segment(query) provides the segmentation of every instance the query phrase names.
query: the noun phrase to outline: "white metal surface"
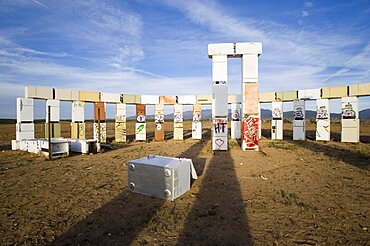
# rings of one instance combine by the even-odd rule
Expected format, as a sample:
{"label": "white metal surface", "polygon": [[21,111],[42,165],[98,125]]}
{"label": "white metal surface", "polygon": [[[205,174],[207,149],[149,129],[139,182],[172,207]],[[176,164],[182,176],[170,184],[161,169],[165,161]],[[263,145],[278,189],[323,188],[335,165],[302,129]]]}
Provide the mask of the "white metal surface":
{"label": "white metal surface", "polygon": [[321,141],[330,141],[330,118],[329,103],[329,99],[318,99],[316,102],[316,130],[316,140]]}
{"label": "white metal surface", "polygon": [[16,140],[31,139],[35,138],[34,137],[34,123],[16,123]]}
{"label": "white metal surface", "polygon": [[192,125],[192,139],[196,139],[198,140],[202,139],[202,122],[194,122],[193,120]]}
{"label": "white metal surface", "polygon": [[[62,138],[58,138],[56,139],[52,139],[51,142],[51,148],[52,158],[65,156],[69,156],[69,144],[67,140]],[[49,144],[48,139],[41,139],[37,140],[40,141],[41,151],[44,156],[48,158],[49,156],[49,148],[50,148]]]}
{"label": "white metal surface", "polygon": [[283,138],[283,103],[281,102],[272,102],[272,119],[271,138],[274,140],[282,140]]}
{"label": "white metal surface", "polygon": [[212,87],[212,117],[223,116],[227,116],[228,114],[228,86],[226,82],[227,81],[214,81]]}
{"label": "white metal surface", "polygon": [[258,81],[258,54],[244,54],[242,57],[242,82],[245,83],[257,83]]}
{"label": "white metal surface", "polygon": [[60,101],[58,100],[47,100],[46,103],[46,120],[47,124],[49,121],[48,110],[48,106],[50,106],[50,118],[51,122],[59,122],[60,120]]}
{"label": "white metal surface", "polygon": [[225,55],[215,55],[217,56],[212,56],[212,81],[227,81],[227,56]]}
{"label": "white metal surface", "polygon": [[142,104],[151,105],[159,104],[159,96],[155,95],[141,95],[141,102]]}
{"label": "white metal surface", "polygon": [[178,103],[181,104],[185,104],[189,105],[196,104],[196,96],[194,95],[183,95],[183,96],[179,98]]}
{"label": "white metal surface", "polygon": [[136,123],[135,126],[135,139],[138,141],[146,141],[146,123]]}
{"label": "white metal surface", "polygon": [[215,152],[215,150],[219,151],[219,150],[223,151],[227,151],[228,149],[227,136],[219,136],[217,137],[212,137],[212,148]]}
{"label": "white metal surface", "polygon": [[305,101],[301,100],[295,100],[293,104],[294,108],[293,123],[293,140],[305,140],[306,131],[305,116]]}
{"label": "white metal surface", "polygon": [[19,150],[20,148],[20,140],[11,140],[11,149],[14,150]]}
{"label": "white metal surface", "polygon": [[208,44],[208,53],[209,57],[217,55],[230,55],[235,53],[234,47],[234,43],[218,43],[216,44]]}
{"label": "white metal surface", "polygon": [[34,120],[34,103],[33,99],[25,98],[17,98],[16,105],[17,103],[17,123],[25,122],[32,123]]}
{"label": "white metal surface", "polygon": [[313,100],[322,98],[321,97],[321,89],[307,89],[305,90],[298,90],[298,99]]}
{"label": "white metal surface", "polygon": [[128,166],[128,188],[133,192],[145,195],[156,197],[161,199],[174,200],[182,195],[190,189],[190,177],[196,180],[197,176],[191,159],[156,156],[149,156],[138,159],[129,161]]}
{"label": "white metal surface", "polygon": [[360,122],[359,115],[359,111],[358,98],[356,97],[344,97],[346,98],[342,98],[342,124],[341,141],[344,142],[350,142],[355,143],[359,142],[359,126]]}
{"label": "white metal surface", "polygon": [[126,122],[126,104],[116,104],[116,122]]}
{"label": "white metal surface", "polygon": [[262,43],[258,42],[246,42],[242,43],[236,43],[235,46],[235,53],[238,54],[262,54]]}
{"label": "white metal surface", "polygon": [[92,153],[96,152],[97,148],[96,143],[98,142],[94,139],[77,139],[67,138],[69,139],[65,139],[69,142],[70,151],[84,154]]}
{"label": "white metal surface", "polygon": [[101,102],[114,103],[120,103],[121,94],[120,96],[120,94],[110,93],[103,93],[103,91],[100,95],[100,100]]}
{"label": "white metal surface", "polygon": [[[106,143],[106,123],[104,122],[105,123],[100,123],[100,143]],[[94,123],[93,139],[94,138],[99,144],[99,123]]]}
{"label": "white metal surface", "polygon": [[53,99],[53,88],[47,87],[26,86],[25,89],[25,97],[27,98],[31,98],[48,99]]}
{"label": "white metal surface", "polygon": [[183,106],[180,104],[175,104],[174,107],[174,123],[179,123],[183,122]]}
{"label": "white metal surface", "polygon": [[236,103],[232,103],[234,104],[231,104],[231,139],[241,139],[241,105]]}
{"label": "white metal surface", "polygon": [[227,117],[216,117],[218,118],[213,118],[212,138],[212,150],[227,150],[228,146],[228,142],[227,140],[228,134]]}
{"label": "white metal surface", "polygon": [[72,122],[84,122],[84,102],[80,101],[73,101],[72,104]]}
{"label": "white metal surface", "polygon": [[70,90],[62,89],[55,89],[55,99],[59,100],[70,101],[77,101],[79,98],[79,91]]}

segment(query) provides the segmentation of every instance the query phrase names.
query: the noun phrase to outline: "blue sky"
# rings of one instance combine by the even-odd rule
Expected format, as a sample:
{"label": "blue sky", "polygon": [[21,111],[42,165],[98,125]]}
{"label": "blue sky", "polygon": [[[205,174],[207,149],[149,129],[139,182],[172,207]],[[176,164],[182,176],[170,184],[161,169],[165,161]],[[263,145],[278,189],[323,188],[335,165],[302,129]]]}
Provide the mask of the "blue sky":
{"label": "blue sky", "polygon": [[[349,1],[303,1],[298,0],[284,1],[253,1],[151,0],[102,1],[84,0],[79,1],[39,0],[0,0],[0,118],[15,117],[15,97],[24,96],[24,85],[37,85],[81,90],[126,93],[173,95],[178,94],[211,94],[211,61],[206,54],[208,43],[231,42],[262,42],[263,52],[259,59],[260,91],[264,92],[326,87],[370,82],[370,4],[369,0]],[[241,59],[229,59],[229,93],[239,93],[241,80]],[[369,98],[360,98],[360,109],[370,108]],[[36,113],[37,118],[43,117],[42,110]],[[338,110],[339,106],[334,105],[333,109]]]}

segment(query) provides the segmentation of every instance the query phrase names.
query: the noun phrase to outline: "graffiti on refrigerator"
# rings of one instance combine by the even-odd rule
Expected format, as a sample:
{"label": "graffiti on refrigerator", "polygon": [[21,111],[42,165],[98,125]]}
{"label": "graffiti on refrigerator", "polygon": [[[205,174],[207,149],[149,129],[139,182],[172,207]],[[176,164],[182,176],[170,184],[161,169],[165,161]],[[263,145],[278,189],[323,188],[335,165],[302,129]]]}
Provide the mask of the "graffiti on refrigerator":
{"label": "graffiti on refrigerator", "polygon": [[200,122],[201,120],[201,114],[199,113],[194,113],[193,118],[193,122],[196,123]]}
{"label": "graffiti on refrigerator", "polygon": [[137,118],[137,123],[145,123],[145,115],[138,115]]}
{"label": "graffiti on refrigerator", "polygon": [[356,119],[356,113],[354,109],[353,110],[353,105],[351,103],[347,103],[342,109],[342,118],[345,119]]}
{"label": "graffiti on refrigerator", "polygon": [[219,147],[217,148],[221,148],[225,143],[226,142],[222,139],[220,138],[218,138],[214,140],[216,145]]}
{"label": "graffiti on refrigerator", "polygon": [[227,131],[227,118],[216,118],[213,123],[214,131],[217,134],[222,133],[226,133]]}
{"label": "graffiti on refrigerator", "polygon": [[327,108],[325,106],[321,106],[317,108],[317,114],[316,118],[319,119],[328,119],[329,116]]}
{"label": "graffiti on refrigerator", "polygon": [[240,110],[238,109],[234,109],[231,115],[232,122],[233,121],[240,121]]}
{"label": "graffiti on refrigerator", "polygon": [[242,129],[243,136],[243,140],[248,148],[258,147],[259,137],[259,119],[257,116],[253,116],[246,114],[245,114],[243,118]]}
{"label": "graffiti on refrigerator", "polygon": [[183,122],[183,117],[182,113],[175,113],[174,116],[174,122],[177,123]]}
{"label": "graffiti on refrigerator", "polygon": [[294,111],[294,119],[297,120],[303,120],[304,115],[303,110],[303,108],[301,107],[296,107]]}
{"label": "graffiti on refrigerator", "polygon": [[145,127],[144,123],[140,124],[139,124],[136,129],[136,134],[139,134],[143,132],[141,131],[143,131]]}
{"label": "graffiti on refrigerator", "polygon": [[161,130],[162,128],[162,126],[164,122],[164,115],[162,114],[159,114],[155,115],[155,126],[156,130]]}
{"label": "graffiti on refrigerator", "polygon": [[280,107],[275,107],[274,109],[273,107],[272,114],[272,118],[275,119],[282,119],[282,112]]}

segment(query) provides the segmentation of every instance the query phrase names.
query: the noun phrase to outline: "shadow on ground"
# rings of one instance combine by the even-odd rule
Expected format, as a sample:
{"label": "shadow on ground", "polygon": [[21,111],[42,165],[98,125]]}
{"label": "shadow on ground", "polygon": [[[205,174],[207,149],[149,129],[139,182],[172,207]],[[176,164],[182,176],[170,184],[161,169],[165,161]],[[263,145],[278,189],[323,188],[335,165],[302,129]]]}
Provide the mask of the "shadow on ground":
{"label": "shadow on ground", "polygon": [[[210,162],[204,177],[203,178],[201,187],[194,204],[186,219],[186,224],[179,238],[178,245],[252,245],[252,240],[247,217],[240,187],[234,167],[234,161],[231,157],[229,150],[228,152],[216,152]],[[220,190],[227,190],[227,193],[221,193]],[[223,186],[227,186],[227,189],[223,188],[219,189]]]}
{"label": "shadow on ground", "polygon": [[[86,218],[75,225],[49,245],[128,245],[135,240],[141,231],[146,228],[153,217],[161,208],[166,201],[159,199],[133,193],[125,189],[124,191],[100,208],[96,210]],[[179,155],[181,157],[191,158],[200,175],[199,171],[204,169],[205,159],[198,158],[198,154],[200,153],[207,141],[201,140]],[[206,135],[210,135],[209,130]]]}

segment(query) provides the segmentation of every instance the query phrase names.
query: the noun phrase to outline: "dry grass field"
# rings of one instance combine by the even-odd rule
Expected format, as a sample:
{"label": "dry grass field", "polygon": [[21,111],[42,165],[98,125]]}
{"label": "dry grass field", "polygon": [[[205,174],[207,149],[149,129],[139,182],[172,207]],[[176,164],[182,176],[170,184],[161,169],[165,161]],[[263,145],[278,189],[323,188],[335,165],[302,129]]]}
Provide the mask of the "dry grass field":
{"label": "dry grass field", "polygon": [[[76,155],[48,162],[42,157],[28,153],[10,150],[10,140],[15,138],[15,126],[10,124],[0,124],[0,245],[20,244],[83,245],[300,245],[370,245],[370,171],[370,123],[361,123],[361,144],[340,143],[340,124],[332,124],[333,142],[314,142],[314,124],[308,124],[308,141],[292,141],[291,125],[285,124],[285,141],[270,141],[269,123],[264,123],[260,152],[251,151],[243,152],[236,141],[229,141],[230,151],[211,153],[210,122],[204,122],[203,141],[191,140],[191,122],[185,122],[185,141],[172,141],[172,123],[166,123],[166,142],[153,142],[154,123],[148,123],[149,140],[146,144],[133,141],[133,122],[128,124],[129,144],[112,144],[113,149],[100,154],[88,155]],[[190,191],[173,202],[132,193],[127,190],[127,162],[150,154],[192,158],[200,178],[194,181]],[[108,138],[114,138],[114,123],[108,123]],[[36,124],[36,137],[42,137],[43,124]],[[69,123],[63,123],[63,137],[69,137]],[[87,137],[92,137],[92,122],[87,127]]]}

